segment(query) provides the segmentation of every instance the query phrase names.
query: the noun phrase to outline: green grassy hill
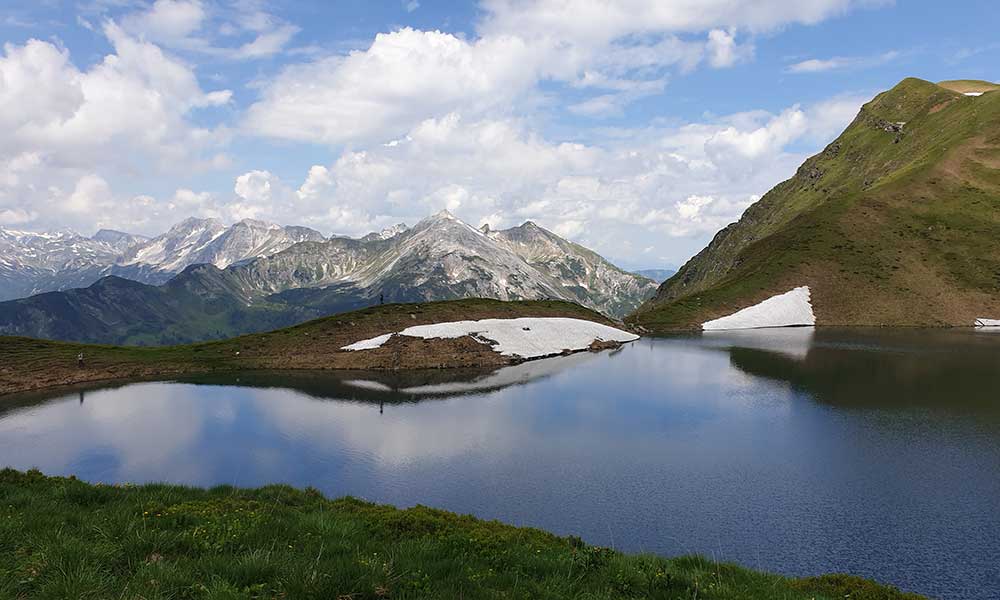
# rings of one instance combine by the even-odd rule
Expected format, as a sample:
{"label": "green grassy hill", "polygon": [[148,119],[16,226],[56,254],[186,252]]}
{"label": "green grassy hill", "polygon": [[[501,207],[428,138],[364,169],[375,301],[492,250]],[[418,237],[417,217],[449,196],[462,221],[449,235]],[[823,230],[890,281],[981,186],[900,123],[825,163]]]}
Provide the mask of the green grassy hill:
{"label": "green grassy hill", "polygon": [[653,330],[692,328],[803,284],[810,286],[818,325],[971,326],[976,317],[1000,317],[1000,92],[974,97],[911,77],[867,103],[847,129],[820,153],[808,159],[792,178],[778,185],[745,212],[739,221],[720,231],[710,244],[660,287],[656,297],[627,319]]}
{"label": "green grassy hill", "polygon": [[280,485],[251,490],[222,487],[206,490],[164,485],[101,486],[7,469],[0,471],[0,597],[62,600],[68,598],[344,599],[359,600],[410,599],[565,599],[834,600],[917,600],[921,597],[844,574],[793,580],[696,557],[668,559],[647,555],[629,555],[533,529],[519,528],[423,507],[401,510],[348,498],[329,501],[313,490],[299,491]]}

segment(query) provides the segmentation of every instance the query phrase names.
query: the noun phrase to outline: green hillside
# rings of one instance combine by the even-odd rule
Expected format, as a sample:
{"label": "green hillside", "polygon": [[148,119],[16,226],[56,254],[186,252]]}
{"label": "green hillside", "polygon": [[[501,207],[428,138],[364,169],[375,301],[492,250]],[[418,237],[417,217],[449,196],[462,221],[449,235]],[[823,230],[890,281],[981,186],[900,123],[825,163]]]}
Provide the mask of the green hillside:
{"label": "green hillside", "polygon": [[312,489],[300,491],[281,485],[246,491],[226,486],[207,490],[164,485],[98,487],[72,479],[46,477],[37,472],[22,473],[0,469],[0,597],[50,599],[82,598],[347,599],[578,599],[684,598],[710,600],[917,600],[921,597],[844,574],[792,580],[698,557],[668,559],[647,555],[629,555],[533,529],[516,527],[418,506],[405,511],[352,499],[328,500]]}
{"label": "green hillside", "polygon": [[800,285],[810,285],[818,325],[970,326],[976,317],[1000,317],[1000,92],[972,97],[923,80],[908,78],[865,105],[848,128],[819,154],[808,159],[792,178],[778,185],[745,212],[739,221],[718,232],[712,242],[659,288],[657,296],[627,319],[652,330],[695,328],[705,321],[723,316]]}

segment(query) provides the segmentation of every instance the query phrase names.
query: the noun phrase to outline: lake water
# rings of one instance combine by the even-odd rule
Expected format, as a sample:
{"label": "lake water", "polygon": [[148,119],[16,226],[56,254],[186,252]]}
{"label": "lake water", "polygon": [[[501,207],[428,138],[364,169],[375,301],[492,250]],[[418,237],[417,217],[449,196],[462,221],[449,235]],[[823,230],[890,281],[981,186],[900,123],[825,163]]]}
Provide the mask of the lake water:
{"label": "lake water", "polygon": [[640,340],[617,351],[530,362],[493,373],[441,372],[415,374],[270,374],[221,376],[166,383],[137,383],[78,392],[0,399],[0,464],[104,482],[168,481],[188,484],[256,486],[276,482],[315,487],[332,496],[351,495],[404,507],[418,503],[582,537],[590,543],[666,555],[695,553],[794,576],[847,571],[941,598],[1000,598],[1000,333],[965,331],[837,331],[789,329]]}

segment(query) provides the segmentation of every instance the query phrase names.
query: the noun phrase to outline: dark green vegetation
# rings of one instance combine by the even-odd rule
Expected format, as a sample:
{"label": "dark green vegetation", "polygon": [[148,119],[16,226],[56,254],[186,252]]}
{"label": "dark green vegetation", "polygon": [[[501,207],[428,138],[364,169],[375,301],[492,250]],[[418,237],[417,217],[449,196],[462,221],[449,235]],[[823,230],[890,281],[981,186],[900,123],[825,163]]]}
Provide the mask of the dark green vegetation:
{"label": "dark green vegetation", "polygon": [[[1000,158],[1000,92],[971,97],[933,83],[910,78],[866,104],[848,128],[819,154],[808,159],[792,178],[778,185],[745,212],[740,221],[721,230],[709,245],[661,286],[656,297],[629,319],[653,330],[691,328],[801,285],[810,285],[818,325],[971,326],[976,318],[1000,315]],[[982,82],[945,82],[955,88],[982,87]]]}
{"label": "dark green vegetation", "polygon": [[917,600],[917,596],[854,577],[839,575],[793,580],[694,557],[667,559],[644,555],[628,555],[533,529],[519,528],[419,506],[405,511],[349,498],[329,501],[313,490],[298,491],[281,485],[246,491],[225,486],[206,490],[160,485],[108,487],[7,469],[0,472],[0,596],[12,598],[350,598],[355,600],[389,598],[632,598]]}
{"label": "dark green vegetation", "polygon": [[[511,360],[470,339],[393,341],[382,348],[359,353],[340,351],[343,346],[414,325],[470,319],[532,317],[570,317],[612,324],[606,318],[586,308],[564,301],[536,301],[506,302],[482,299],[467,299],[423,304],[389,304],[319,319],[267,333],[247,335],[226,340],[165,347],[130,347],[56,342],[20,337],[0,337],[0,394],[41,389],[52,386],[128,378],[159,378],[191,373],[222,371],[273,369],[364,369],[475,367],[498,366]],[[82,352],[85,358],[84,368],[77,367],[77,356]]]}
{"label": "dark green vegetation", "polygon": [[210,265],[196,265],[187,269],[163,285],[153,286],[115,276],[103,278],[89,287],[42,294],[22,299],[0,303],[0,331],[50,339],[131,345],[168,345],[207,339],[222,339],[240,334],[283,327],[325,315],[370,305],[373,301],[350,286],[335,286],[312,290],[291,290],[283,293],[260,295],[248,292],[242,267],[222,270]]}

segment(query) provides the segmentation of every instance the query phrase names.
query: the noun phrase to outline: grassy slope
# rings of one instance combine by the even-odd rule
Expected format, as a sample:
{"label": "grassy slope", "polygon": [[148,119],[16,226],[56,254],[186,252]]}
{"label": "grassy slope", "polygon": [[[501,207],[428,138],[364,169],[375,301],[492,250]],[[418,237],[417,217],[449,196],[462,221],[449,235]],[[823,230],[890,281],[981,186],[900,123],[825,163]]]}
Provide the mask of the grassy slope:
{"label": "grassy slope", "polygon": [[[168,347],[123,347],[56,342],[19,337],[0,337],[0,394],[92,381],[168,376],[190,373],[250,369],[405,368],[497,365],[508,360],[481,344],[467,340],[444,344],[433,344],[424,340],[387,344],[385,348],[361,353],[340,352],[340,348],[351,343],[420,324],[471,319],[540,316],[572,317],[612,324],[606,318],[584,307],[563,301],[539,301],[507,302],[485,299],[465,299],[422,304],[390,304],[332,316],[267,333],[246,335],[227,340]],[[76,357],[81,351],[85,357],[85,368],[77,368]]]}
{"label": "grassy slope", "polygon": [[0,598],[350,598],[354,600],[386,598],[588,598],[792,599],[915,600],[919,597],[846,575],[793,580],[694,557],[667,559],[646,555],[627,555],[533,529],[519,528],[422,507],[400,510],[348,498],[332,501],[311,490],[299,491],[281,485],[246,491],[227,487],[204,490],[162,485],[109,487],[9,470],[0,471]]}
{"label": "grassy slope", "polygon": [[[970,98],[924,81],[909,78],[869,103],[844,133],[821,153],[807,160],[792,179],[778,185],[662,286],[657,297],[628,319],[654,330],[696,327],[703,321],[727,314],[799,285],[811,285],[818,323],[822,325],[971,325],[975,317],[1000,315],[1000,174],[1000,93]],[[901,133],[886,129],[891,123],[906,121]]]}

